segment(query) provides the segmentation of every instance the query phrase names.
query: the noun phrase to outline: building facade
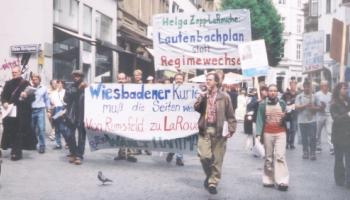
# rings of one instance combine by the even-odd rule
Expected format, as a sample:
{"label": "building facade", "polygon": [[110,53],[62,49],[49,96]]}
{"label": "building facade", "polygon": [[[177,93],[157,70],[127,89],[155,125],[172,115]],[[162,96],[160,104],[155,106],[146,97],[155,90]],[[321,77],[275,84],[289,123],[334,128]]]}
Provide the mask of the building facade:
{"label": "building facade", "polygon": [[89,83],[93,82],[108,81],[117,70],[116,55],[116,28],[117,22],[116,18],[117,4],[115,0],[104,0],[100,1],[88,0],[38,0],[34,1],[18,0],[1,2],[0,11],[1,18],[11,20],[1,20],[0,25],[5,28],[0,32],[0,43],[2,47],[0,51],[0,60],[3,61],[1,76],[2,81],[8,80],[11,76],[9,66],[17,64],[26,65],[28,72],[35,72],[41,74],[45,83],[52,79],[57,79],[70,80],[70,75],[73,69],[80,69],[84,71],[86,79]]}
{"label": "building facade", "polygon": [[[52,1],[39,0],[35,1],[17,0],[11,1],[2,1],[0,4],[0,15],[2,20],[0,22],[1,27],[0,36],[0,68],[0,84],[3,85],[5,81],[11,79],[11,67],[22,63],[27,66],[26,72],[32,71],[43,74],[43,80],[45,81],[51,79],[51,77],[45,74],[52,74],[52,49],[50,49],[50,44],[52,44],[53,37],[52,28],[52,8],[53,6]],[[45,60],[41,59],[44,54]]]}
{"label": "building facade", "polygon": [[300,82],[301,82],[304,76],[302,72],[302,42],[304,30],[304,4],[305,0],[273,0],[272,2],[281,17],[281,21],[284,26],[283,36],[284,44],[284,50],[281,54],[282,58],[278,66],[271,69],[271,73],[269,79],[276,80],[279,90],[284,91],[288,86],[288,84],[291,78],[294,78]]}
{"label": "building facade", "polygon": [[[337,19],[344,22],[348,27],[350,23],[350,14],[349,16],[350,11],[349,2],[347,4],[347,0],[318,0],[317,8],[318,12],[318,30],[325,32],[324,39],[325,43],[324,66],[330,74],[330,78],[334,84],[339,81],[339,63],[330,58],[330,53],[332,33],[332,24],[333,18]],[[348,62],[346,64],[349,69],[350,66],[350,53],[348,53]],[[328,77],[323,74],[320,74],[320,79],[328,79]],[[350,51],[350,48],[348,48],[348,52]]]}

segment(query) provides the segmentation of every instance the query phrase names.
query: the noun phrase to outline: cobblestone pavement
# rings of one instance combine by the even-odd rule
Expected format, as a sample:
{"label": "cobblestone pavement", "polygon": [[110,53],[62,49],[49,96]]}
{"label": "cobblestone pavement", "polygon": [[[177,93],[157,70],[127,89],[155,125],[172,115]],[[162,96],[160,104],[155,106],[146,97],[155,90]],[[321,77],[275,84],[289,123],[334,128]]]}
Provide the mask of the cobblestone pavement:
{"label": "cobblestone pavement", "polygon": [[[301,146],[297,144],[297,150],[287,150],[287,160],[290,173],[290,186],[289,191],[283,192],[270,188],[262,188],[261,178],[263,159],[254,158],[251,153],[244,150],[245,136],[241,132],[242,128],[240,124],[237,133],[228,143],[223,170],[223,176],[216,195],[210,195],[203,187],[204,174],[198,159],[195,155],[185,155],[185,167],[177,167],[174,162],[169,164],[165,162],[166,153],[153,152],[152,156],[140,155],[136,164],[125,161],[114,161],[113,159],[116,154],[117,150],[102,150],[95,152],[91,152],[87,149],[83,165],[79,166],[67,163],[66,150],[55,151],[51,150],[55,143],[48,141],[47,153],[41,155],[34,151],[25,151],[23,160],[13,162],[9,160],[9,151],[3,151],[3,158],[2,173],[0,177],[0,200],[39,200],[80,199],[85,200],[116,199],[157,199],[162,200],[183,199],[240,199],[244,200],[249,199],[254,200],[261,199],[296,200],[311,199],[324,200],[345,200],[350,199],[350,190],[336,186],[333,177],[334,157],[330,155],[324,143],[324,152],[318,155],[318,161],[302,160]],[[113,180],[112,184],[102,186],[97,179],[97,173],[100,169],[106,176]]]}

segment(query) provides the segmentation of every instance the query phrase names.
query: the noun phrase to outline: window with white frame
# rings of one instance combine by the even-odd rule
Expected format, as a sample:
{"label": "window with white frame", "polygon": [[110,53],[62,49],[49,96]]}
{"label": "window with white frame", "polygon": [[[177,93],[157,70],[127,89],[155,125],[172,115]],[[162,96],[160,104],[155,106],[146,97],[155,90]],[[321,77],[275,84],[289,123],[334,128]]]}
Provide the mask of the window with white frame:
{"label": "window with white frame", "polygon": [[326,34],[326,52],[329,52],[330,50],[331,36],[330,34]]}
{"label": "window with white frame", "polygon": [[315,17],[319,16],[318,15],[318,0],[311,0],[310,6],[309,8],[310,16]]}
{"label": "window with white frame", "polygon": [[112,22],[113,20],[107,16],[99,12],[96,12],[96,38],[105,41],[112,42]]}
{"label": "window with white frame", "polygon": [[83,11],[83,33],[84,35],[91,36],[92,32],[92,8],[85,5],[84,4]]}
{"label": "window with white frame", "polygon": [[301,33],[301,23],[302,23],[301,19],[297,19],[297,33]]}
{"label": "window with white frame", "polygon": [[299,42],[297,45],[296,54],[296,58],[297,60],[301,60],[301,45]]}
{"label": "window with white frame", "polygon": [[286,0],[279,0],[279,4],[286,4]]}
{"label": "window with white frame", "polygon": [[281,23],[284,24],[286,18],[285,17],[281,17]]}
{"label": "window with white frame", "polygon": [[281,50],[280,57],[283,58],[285,57],[285,51],[287,40],[283,40],[283,48]]}
{"label": "window with white frame", "polygon": [[331,0],[326,0],[326,14],[330,14],[331,12]]}
{"label": "window with white frame", "polygon": [[54,0],[53,4],[54,8],[54,23],[73,30],[78,31],[78,26],[79,6],[79,2],[76,0]]}

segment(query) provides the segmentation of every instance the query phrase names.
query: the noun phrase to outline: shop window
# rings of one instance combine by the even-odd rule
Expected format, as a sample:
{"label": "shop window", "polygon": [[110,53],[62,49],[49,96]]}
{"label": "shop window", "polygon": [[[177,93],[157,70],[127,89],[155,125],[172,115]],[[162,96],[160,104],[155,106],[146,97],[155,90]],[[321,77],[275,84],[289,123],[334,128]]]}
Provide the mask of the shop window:
{"label": "shop window", "polygon": [[98,45],[97,47],[96,45],[96,67],[95,80],[103,82],[111,82],[112,80],[112,69],[113,63],[112,61],[113,59],[111,50]]}
{"label": "shop window", "polygon": [[55,29],[54,31],[53,46],[53,78],[56,79],[61,79],[67,81],[71,81],[71,73],[74,69],[78,69],[79,63],[79,39],[78,39],[63,32],[59,30]]}
{"label": "shop window", "polygon": [[96,23],[96,38],[105,41],[112,42],[112,22],[113,20],[105,15],[101,14],[102,13],[97,12]]}
{"label": "shop window", "polygon": [[79,7],[79,2],[76,0],[54,0],[54,23],[76,31],[78,31],[78,25]]}

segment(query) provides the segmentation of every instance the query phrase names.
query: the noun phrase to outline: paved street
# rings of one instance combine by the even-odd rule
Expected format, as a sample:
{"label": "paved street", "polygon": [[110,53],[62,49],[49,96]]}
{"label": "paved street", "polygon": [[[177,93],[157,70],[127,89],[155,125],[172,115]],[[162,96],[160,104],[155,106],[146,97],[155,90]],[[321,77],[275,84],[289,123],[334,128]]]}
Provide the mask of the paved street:
{"label": "paved street", "polygon": [[[301,160],[301,148],[299,144],[296,150],[287,152],[287,158],[291,179],[289,192],[281,192],[275,189],[261,187],[261,177],[263,160],[255,158],[248,152],[244,151],[244,144],[245,138],[243,134],[238,133],[229,141],[224,164],[222,180],[218,188],[219,195],[210,195],[203,187],[204,176],[198,158],[194,155],[185,155],[185,167],[177,167],[174,162],[170,164],[165,162],[165,154],[154,152],[152,156],[138,156],[139,161],[135,164],[124,161],[113,161],[117,150],[104,150],[91,153],[88,149],[82,166],[69,164],[66,157],[66,150],[58,151],[51,150],[54,142],[49,142],[47,153],[40,155],[36,152],[24,151],[24,159],[17,162],[9,161],[9,151],[3,151],[3,159],[2,174],[0,178],[0,200],[24,200],[85,199],[165,199],[169,200],[174,199],[265,199],[315,199],[319,200],[326,199],[344,200],[349,199],[350,190],[335,186],[333,178],[333,157],[326,151],[320,154],[317,161]],[[106,176],[114,181],[112,184],[103,186],[98,182],[96,176],[100,169]]]}

